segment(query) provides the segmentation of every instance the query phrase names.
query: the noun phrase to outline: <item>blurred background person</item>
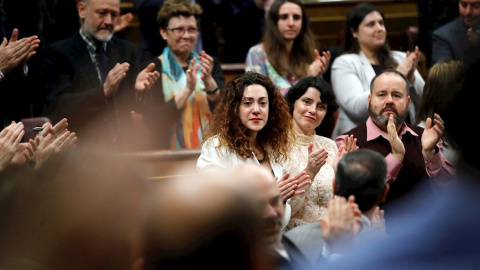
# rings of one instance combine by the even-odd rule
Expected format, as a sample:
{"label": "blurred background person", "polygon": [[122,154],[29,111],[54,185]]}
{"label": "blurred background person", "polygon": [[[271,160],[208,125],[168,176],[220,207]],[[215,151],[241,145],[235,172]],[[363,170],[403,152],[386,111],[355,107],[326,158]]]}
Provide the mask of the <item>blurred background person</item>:
{"label": "blurred background person", "polygon": [[347,150],[344,145],[340,151],[332,139],[315,134],[315,130],[318,126],[334,123],[334,114],[338,108],[333,92],[322,77],[305,77],[290,88],[285,97],[289,106],[292,115],[295,138],[294,146],[288,155],[289,159],[285,164],[285,170],[294,175],[304,170],[309,176],[309,184],[303,188],[306,192],[292,198],[290,202],[292,207],[292,216],[286,230],[299,225],[318,221],[320,217],[325,216],[329,200],[333,198],[332,183],[334,172],[333,166],[343,154],[343,149]]}
{"label": "blurred background person", "polygon": [[0,182],[1,222],[0,238],[3,244],[0,248],[0,267],[6,269],[115,269],[131,270],[142,253],[144,244],[144,229],[151,184],[138,170],[138,164],[124,157],[104,152],[99,152],[97,148],[79,148],[72,151],[66,151],[65,155],[53,157],[37,170],[26,169],[13,171],[7,175],[3,175]]}
{"label": "blurred background person", "polygon": [[370,92],[370,83],[375,75],[386,69],[393,68],[403,73],[408,79],[411,85],[410,96],[412,101],[409,110],[409,116],[406,123],[415,123],[415,111],[419,104],[423,89],[424,81],[417,69],[418,57],[418,48],[413,52],[404,53],[390,50],[387,40],[387,32],[384,22],[384,13],[371,3],[360,3],[351,9],[347,15],[344,27],[345,38],[343,42],[343,54],[335,58],[331,70],[331,82],[339,107],[337,121],[331,138],[334,138],[355,127],[359,124],[366,121],[368,117],[367,104],[367,98]]}
{"label": "blurred background person", "polygon": [[432,52],[431,65],[435,64],[437,61],[448,60],[459,60],[463,62],[467,49],[476,43],[480,42],[480,0],[458,0],[458,17],[444,25],[441,26],[434,31],[431,37],[432,43]]}
{"label": "blurred background person", "polygon": [[[222,36],[224,40],[224,54],[223,63],[244,63],[249,49],[260,42],[265,28],[266,15],[270,7],[274,0],[228,0],[226,1],[220,1],[219,11],[216,15],[220,15],[220,20],[218,23],[222,28]],[[238,23],[240,21],[243,23]]]}
{"label": "blurred background person", "polygon": [[321,54],[318,52],[313,33],[312,33],[303,3],[298,0],[276,0],[271,5],[268,11],[266,23],[266,28],[262,38],[262,43],[253,46],[248,52],[246,60],[246,71],[254,71],[268,76],[279,88],[282,94],[285,95],[289,88],[297,82],[297,80],[307,76],[321,76],[326,70],[329,64],[330,58],[330,54],[327,50]]}
{"label": "blurred background person", "polygon": [[[416,116],[416,124],[424,128],[427,117],[433,119],[435,113],[439,114],[443,118],[448,112],[448,110],[451,106],[452,99],[449,98],[450,94],[457,91],[456,85],[459,74],[463,67],[463,62],[458,60],[448,60],[436,62],[430,69],[424,89],[421,104],[420,102]],[[459,153],[451,147],[450,143],[452,139],[448,136],[448,133],[442,133],[443,148],[443,152],[446,159],[455,165],[458,163]]]}
{"label": "blurred background person", "polygon": [[40,114],[43,105],[43,101],[36,86],[32,84],[34,80],[34,75],[32,75],[32,67],[29,60],[36,54],[40,44],[40,39],[35,35],[22,38],[19,37],[19,31],[16,27],[12,29],[4,22],[0,19],[0,87],[1,91],[0,96],[0,128],[6,127],[13,121],[18,122],[23,118],[33,117]]}
{"label": "blurred background person", "polygon": [[432,35],[433,31],[441,26],[454,20],[458,15],[458,0],[425,0],[421,1],[418,1],[417,5],[418,21],[418,46],[425,55],[427,63],[427,70],[431,67],[432,51]]}
{"label": "blurred background person", "polygon": [[[153,92],[159,94],[159,101],[168,113],[167,115],[152,115],[150,126],[155,124],[155,131],[159,140],[163,140],[159,147],[165,149],[185,149],[200,148],[203,140],[203,134],[207,129],[215,105],[219,98],[225,83],[223,72],[217,59],[210,56],[203,51],[199,53],[194,51],[194,46],[197,40],[199,28],[199,18],[203,11],[201,7],[186,0],[166,0],[158,14],[157,19],[160,26],[161,37],[168,43],[161,54],[149,60],[148,63],[152,62],[156,65],[156,70],[162,74],[162,80],[154,85]],[[158,116],[162,117],[163,122],[159,120]]]}

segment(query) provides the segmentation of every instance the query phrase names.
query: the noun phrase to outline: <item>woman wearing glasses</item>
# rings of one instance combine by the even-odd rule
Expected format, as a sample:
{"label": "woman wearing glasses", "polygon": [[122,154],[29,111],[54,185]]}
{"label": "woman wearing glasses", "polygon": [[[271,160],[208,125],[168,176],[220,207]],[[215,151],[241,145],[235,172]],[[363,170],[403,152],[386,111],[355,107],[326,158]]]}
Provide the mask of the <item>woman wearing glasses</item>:
{"label": "woman wearing glasses", "polygon": [[168,112],[168,115],[156,115],[159,130],[155,130],[157,139],[161,141],[159,148],[178,149],[185,149],[200,148],[203,134],[207,126],[214,106],[225,84],[223,72],[218,61],[204,52],[198,54],[193,50],[198,34],[198,20],[203,9],[198,5],[185,0],[166,0],[158,13],[157,20],[160,26],[160,34],[167,44],[161,55],[152,60],[162,75],[162,83],[156,85],[160,101],[165,103],[162,111]]}

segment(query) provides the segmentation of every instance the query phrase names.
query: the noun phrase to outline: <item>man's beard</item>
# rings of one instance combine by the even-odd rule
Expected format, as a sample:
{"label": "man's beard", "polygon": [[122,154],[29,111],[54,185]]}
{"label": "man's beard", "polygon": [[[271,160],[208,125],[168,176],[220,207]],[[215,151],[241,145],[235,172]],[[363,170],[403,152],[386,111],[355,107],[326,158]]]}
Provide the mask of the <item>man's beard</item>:
{"label": "man's beard", "polygon": [[[108,26],[97,29],[94,29],[90,27],[86,22],[85,24],[85,30],[91,38],[95,38],[97,42],[98,41],[103,42],[108,42],[113,36],[113,27],[108,27]],[[97,31],[101,30],[102,29],[106,29],[110,30],[110,34],[101,36],[102,35],[99,35]]]}
{"label": "man's beard", "polygon": [[376,114],[372,109],[371,102],[368,107],[368,112],[370,117],[372,118],[373,122],[379,126],[384,126],[386,131],[387,124],[388,126],[389,115],[385,116],[382,114],[384,113],[386,109],[390,109],[393,113],[394,117],[394,124],[397,126],[402,125],[405,121],[408,116],[408,110],[406,110],[401,113],[399,113],[395,107],[388,105],[383,108],[382,109],[379,114]]}

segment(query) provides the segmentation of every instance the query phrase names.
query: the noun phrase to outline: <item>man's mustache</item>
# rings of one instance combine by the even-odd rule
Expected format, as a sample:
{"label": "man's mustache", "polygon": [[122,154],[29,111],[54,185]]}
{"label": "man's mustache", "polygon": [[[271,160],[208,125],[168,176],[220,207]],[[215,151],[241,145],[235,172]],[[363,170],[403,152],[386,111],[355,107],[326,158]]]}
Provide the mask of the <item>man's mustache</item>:
{"label": "man's mustache", "polygon": [[107,24],[106,26],[102,26],[97,29],[100,30],[109,30],[110,32],[113,31],[113,26],[108,26]]}
{"label": "man's mustache", "polygon": [[397,116],[399,114],[395,107],[388,105],[386,106],[381,110],[380,114],[382,114],[388,109],[392,110]]}

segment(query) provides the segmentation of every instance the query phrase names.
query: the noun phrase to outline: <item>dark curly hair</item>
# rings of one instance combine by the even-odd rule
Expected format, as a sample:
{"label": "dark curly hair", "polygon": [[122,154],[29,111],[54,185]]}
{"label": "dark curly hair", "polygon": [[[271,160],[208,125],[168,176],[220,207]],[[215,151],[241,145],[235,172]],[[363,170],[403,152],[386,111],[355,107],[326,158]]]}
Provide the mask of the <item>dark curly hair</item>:
{"label": "dark curly hair", "polygon": [[[321,101],[327,105],[327,111],[325,116],[319,127],[316,128],[317,132],[315,133],[322,133],[322,135],[327,135],[327,131],[328,127],[334,125],[336,120],[335,113],[339,108],[333,91],[326,81],[321,77],[313,77],[309,76],[301,79],[293,86],[289,90],[286,95],[285,98],[289,106],[291,114],[293,115],[294,106],[296,101],[302,96],[303,96],[309,87],[313,87],[319,91],[321,95]],[[325,129],[325,134],[318,131]]]}
{"label": "dark curly hair", "polygon": [[161,8],[157,14],[157,21],[161,29],[167,29],[169,21],[172,17],[182,16],[187,17],[194,16],[198,25],[200,18],[200,16],[203,11],[200,5],[184,0],[168,0],[164,2]]}
{"label": "dark curly hair", "polygon": [[236,152],[239,157],[246,159],[252,157],[252,145],[248,137],[248,128],[244,126],[239,117],[239,109],[243,96],[246,87],[255,84],[263,86],[267,90],[269,105],[269,111],[267,123],[264,128],[257,133],[257,141],[267,152],[268,156],[277,162],[286,160],[293,144],[293,125],[292,120],[287,103],[276,86],[267,76],[253,72],[246,72],[228,83],[225,87],[220,100],[217,104],[210,120],[210,125],[209,132],[205,139],[217,135],[221,145],[229,148]]}

